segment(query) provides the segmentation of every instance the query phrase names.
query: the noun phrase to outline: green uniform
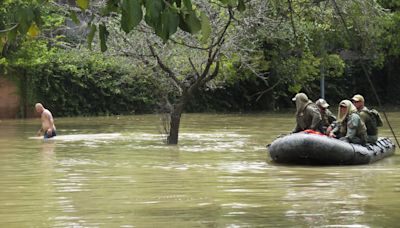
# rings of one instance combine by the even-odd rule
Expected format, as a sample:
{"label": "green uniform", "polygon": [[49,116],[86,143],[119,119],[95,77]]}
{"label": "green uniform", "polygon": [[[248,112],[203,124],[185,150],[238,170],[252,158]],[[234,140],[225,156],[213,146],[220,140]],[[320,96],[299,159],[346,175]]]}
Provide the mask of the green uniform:
{"label": "green uniform", "polygon": [[325,133],[327,128],[335,121],[336,121],[336,116],[328,109],[323,110],[325,111],[321,111],[321,109],[319,109],[321,116],[322,119],[321,124],[321,132]]}
{"label": "green uniform", "polygon": [[325,112],[321,112],[322,124],[323,126],[327,127],[335,121],[336,121],[336,116],[328,109],[326,109]]}
{"label": "green uniform", "polygon": [[378,137],[378,133],[377,122],[375,118],[367,107],[363,107],[359,112],[361,118],[365,124],[367,129],[367,142],[370,143],[374,143],[376,142]]}
{"label": "green uniform", "polygon": [[342,123],[340,123],[339,127],[340,131],[341,139],[342,140],[347,141],[353,143],[361,144],[365,144],[366,142],[367,134],[366,127],[364,123],[361,119],[359,114],[355,112],[354,112],[350,114],[349,114]]}
{"label": "green uniform", "polygon": [[310,101],[304,105],[302,109],[298,110],[296,114],[296,125],[293,131],[294,133],[302,131],[308,129],[319,131],[320,129],[321,119],[322,121],[321,115],[318,109],[315,104]]}

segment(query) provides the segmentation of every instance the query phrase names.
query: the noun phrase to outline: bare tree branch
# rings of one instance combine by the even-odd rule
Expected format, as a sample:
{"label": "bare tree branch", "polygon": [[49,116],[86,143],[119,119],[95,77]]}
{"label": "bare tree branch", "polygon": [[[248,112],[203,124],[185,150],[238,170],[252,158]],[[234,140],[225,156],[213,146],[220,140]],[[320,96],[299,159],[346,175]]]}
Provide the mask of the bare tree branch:
{"label": "bare tree branch", "polygon": [[198,78],[200,78],[200,74],[199,73],[195,67],[190,57],[188,58],[191,66],[197,77]]}
{"label": "bare tree branch", "polygon": [[218,75],[220,66],[220,62],[219,59],[216,63],[216,65],[212,74],[210,75],[206,81],[210,81],[214,79],[216,79],[214,78]]}
{"label": "bare tree branch", "polygon": [[148,40],[149,45],[148,46],[153,57],[156,58],[157,62],[162,70],[167,73],[169,77],[173,80],[174,83],[177,88],[182,89],[182,87],[181,83],[178,78],[177,78],[175,74],[169,67],[165,65],[161,59],[156,53],[153,47]]}
{"label": "bare tree branch", "polygon": [[268,87],[269,87],[269,85],[267,81],[265,76],[263,74],[259,73],[252,67],[247,63],[245,62],[241,63],[246,66],[246,68],[250,70],[254,75],[262,80],[263,80],[264,84]]}
{"label": "bare tree branch", "polygon": [[16,24],[9,28],[2,30],[0,30],[0,33],[8,32],[12,30],[18,26],[19,24],[20,23],[16,23]]}
{"label": "bare tree branch", "polygon": [[229,13],[229,17],[227,22],[224,27],[217,39],[217,41],[213,44],[215,44],[216,50],[214,51],[211,49],[209,50],[208,55],[207,64],[200,77],[201,84],[203,84],[210,80],[207,76],[209,73],[211,66],[215,60],[217,56],[218,55],[219,55],[221,47],[225,40],[224,38],[227,31],[233,19],[233,12],[231,7],[228,8]]}
{"label": "bare tree branch", "polygon": [[179,42],[172,38],[170,38],[170,41],[176,44],[190,48],[201,50],[208,50],[214,46],[212,46],[203,48],[203,47],[196,46],[188,44],[183,42]]}
{"label": "bare tree branch", "polygon": [[257,102],[265,93],[266,93],[270,91],[271,91],[282,82],[282,79],[279,79],[278,82],[277,82],[272,86],[265,90],[258,92],[257,93],[252,95],[253,96],[259,95],[258,96],[256,99]]}

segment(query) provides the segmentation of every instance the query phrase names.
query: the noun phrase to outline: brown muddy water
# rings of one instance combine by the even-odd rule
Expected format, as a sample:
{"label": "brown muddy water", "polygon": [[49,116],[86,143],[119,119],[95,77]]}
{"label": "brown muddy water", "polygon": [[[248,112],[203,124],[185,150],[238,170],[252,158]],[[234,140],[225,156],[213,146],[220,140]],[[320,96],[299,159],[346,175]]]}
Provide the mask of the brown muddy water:
{"label": "brown muddy water", "polygon": [[[161,126],[160,115],[143,115],[116,117],[70,118],[55,118],[59,134],[53,141],[32,138],[40,126],[40,119],[22,120],[1,120],[0,126],[0,227],[397,227],[400,220],[400,160],[398,148],[395,155],[370,165],[317,167],[277,165],[269,160],[265,145],[273,141],[277,135],[290,132],[294,125],[294,114],[187,114],[182,117],[179,146],[168,146],[163,143],[164,138],[160,133]],[[390,122],[400,136],[400,113],[388,113]],[[393,138],[388,128],[384,127],[380,131],[380,135]]]}

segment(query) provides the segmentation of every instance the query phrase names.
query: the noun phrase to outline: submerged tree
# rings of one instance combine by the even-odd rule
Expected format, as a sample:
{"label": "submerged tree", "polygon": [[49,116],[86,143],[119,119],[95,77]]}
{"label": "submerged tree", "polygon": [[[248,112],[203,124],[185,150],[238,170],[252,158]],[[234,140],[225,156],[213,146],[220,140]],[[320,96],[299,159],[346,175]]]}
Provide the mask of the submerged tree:
{"label": "submerged tree", "polygon": [[[163,104],[163,109],[169,116],[167,144],[177,144],[178,142],[181,117],[188,103],[192,102],[198,92],[202,92],[204,88],[209,85],[217,76],[229,51],[230,47],[226,42],[226,38],[233,28],[233,24],[235,9],[229,5],[228,6],[210,3],[206,1],[201,1],[197,7],[206,14],[202,15],[202,20],[213,19],[201,26],[207,26],[206,30],[210,34],[189,35],[183,32],[178,32],[172,36],[168,41],[164,41],[154,34],[147,24],[142,23],[128,35],[121,34],[118,30],[111,30],[111,35],[109,37],[109,53],[131,57],[134,62],[140,61],[153,69],[154,76],[157,77],[164,87]],[[113,21],[109,21],[108,27],[113,28]]]}
{"label": "submerged tree", "polygon": [[[205,1],[197,5],[192,4],[191,0],[114,0],[100,1],[78,0],[76,1],[55,1],[56,5],[66,6],[69,11],[69,16],[75,23],[86,26],[89,48],[94,40],[99,42],[101,51],[107,51],[107,39],[115,34],[110,33],[114,27],[109,27],[109,20],[117,20],[120,28],[127,35],[140,24],[151,30],[158,38],[156,42],[148,39],[146,46],[148,50],[148,55],[156,61],[159,67],[171,81],[175,89],[173,92],[175,96],[170,110],[171,120],[168,144],[178,144],[179,127],[181,115],[186,105],[198,90],[218,75],[222,50],[227,32],[232,22],[235,9],[244,10],[244,0],[227,0]],[[40,0],[34,1],[17,0],[13,4],[10,0],[6,2],[12,11],[7,11],[7,17],[2,18],[0,32],[1,48],[11,45],[17,38],[25,36],[27,32],[32,36],[37,36],[40,32],[42,12],[41,7],[51,1]],[[167,45],[167,43],[181,43],[189,52],[197,51],[196,60],[204,57],[204,60],[195,61],[191,56],[186,59],[189,70],[185,69],[180,72],[167,63],[159,53],[160,49],[158,45]],[[221,21],[214,32],[210,23],[208,12],[212,7],[218,8],[218,12],[209,16],[216,17],[220,16]],[[188,33],[194,34],[201,31],[201,42],[192,37]],[[174,41],[168,41],[178,30],[179,32]],[[79,7],[83,11],[79,11],[75,7]],[[98,32],[98,39],[94,37]],[[190,40],[191,44],[185,42]],[[17,14],[13,15],[14,10]]]}

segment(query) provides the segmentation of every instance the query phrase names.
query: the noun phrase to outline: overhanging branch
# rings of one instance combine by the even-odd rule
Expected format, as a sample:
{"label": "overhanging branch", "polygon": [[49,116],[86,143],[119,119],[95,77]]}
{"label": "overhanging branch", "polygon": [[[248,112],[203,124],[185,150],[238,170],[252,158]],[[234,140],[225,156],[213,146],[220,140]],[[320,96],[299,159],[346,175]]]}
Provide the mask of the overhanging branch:
{"label": "overhanging branch", "polygon": [[19,24],[20,23],[16,23],[16,24],[9,28],[2,30],[0,30],[0,33],[3,33],[8,32],[16,28]]}

